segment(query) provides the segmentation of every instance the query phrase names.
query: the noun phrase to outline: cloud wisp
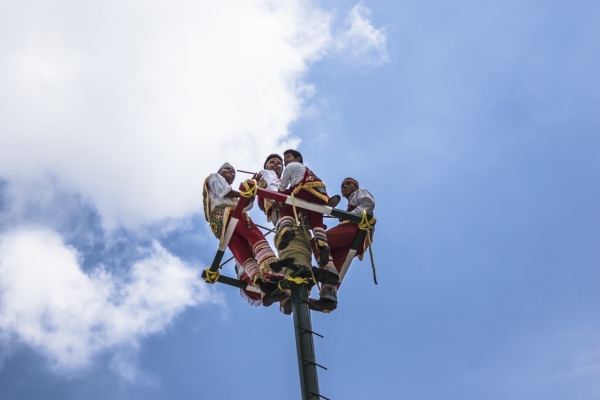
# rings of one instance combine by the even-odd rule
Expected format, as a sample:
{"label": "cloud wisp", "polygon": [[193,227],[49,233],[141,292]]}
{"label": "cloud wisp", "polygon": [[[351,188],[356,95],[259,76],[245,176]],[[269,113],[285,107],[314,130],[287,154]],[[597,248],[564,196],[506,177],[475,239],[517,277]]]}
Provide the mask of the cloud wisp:
{"label": "cloud wisp", "polygon": [[344,57],[348,58],[359,64],[364,64],[372,66],[377,66],[390,61],[387,46],[387,36],[384,28],[375,29],[370,20],[371,13],[369,9],[360,4],[354,7],[350,12],[346,21],[347,27],[335,38],[333,49]]}
{"label": "cloud wisp", "polygon": [[70,371],[88,366],[95,355],[119,346],[136,347],[139,339],[164,330],[184,308],[204,303],[220,301],[220,297],[209,289],[199,278],[199,270],[191,267],[169,253],[157,243],[122,276],[116,276],[99,267],[89,275],[82,271],[76,250],[64,244],[59,235],[46,229],[31,227],[5,234],[0,240],[0,329],[3,337],[25,343],[47,356],[56,371]]}

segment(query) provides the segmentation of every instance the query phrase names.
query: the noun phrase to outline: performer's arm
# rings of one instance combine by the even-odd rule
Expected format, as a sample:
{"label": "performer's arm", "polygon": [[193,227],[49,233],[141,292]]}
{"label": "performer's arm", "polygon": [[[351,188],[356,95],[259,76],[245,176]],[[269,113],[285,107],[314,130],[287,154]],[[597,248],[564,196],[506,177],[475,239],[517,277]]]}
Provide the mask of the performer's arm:
{"label": "performer's arm", "polygon": [[355,199],[358,205],[355,209],[350,212],[360,214],[364,211],[368,213],[373,213],[375,206],[375,200],[373,195],[369,191],[365,189],[359,188],[355,193]]}
{"label": "performer's arm", "polygon": [[283,173],[281,179],[278,190],[281,192],[285,192],[290,181],[291,175],[291,169],[293,168],[286,168]]}
{"label": "performer's arm", "polygon": [[240,198],[240,193],[232,189],[232,188],[222,176],[218,174],[211,174],[208,184],[210,188],[220,199],[227,198]]}
{"label": "performer's arm", "polygon": [[237,198],[241,197],[241,196],[240,192],[234,190],[230,188],[231,189],[227,192],[228,193],[222,196],[225,198]]}

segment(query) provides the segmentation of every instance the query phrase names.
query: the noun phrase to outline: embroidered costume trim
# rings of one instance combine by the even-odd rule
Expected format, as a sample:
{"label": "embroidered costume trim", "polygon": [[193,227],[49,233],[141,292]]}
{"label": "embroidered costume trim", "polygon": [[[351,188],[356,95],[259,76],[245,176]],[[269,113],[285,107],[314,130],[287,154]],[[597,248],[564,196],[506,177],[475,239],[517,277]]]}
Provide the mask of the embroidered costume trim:
{"label": "embroidered costume trim", "polygon": [[221,205],[214,208],[212,212],[210,213],[209,222],[212,231],[216,238],[220,240],[220,245],[224,237],[225,230],[230,215],[233,210],[233,207],[226,205]]}

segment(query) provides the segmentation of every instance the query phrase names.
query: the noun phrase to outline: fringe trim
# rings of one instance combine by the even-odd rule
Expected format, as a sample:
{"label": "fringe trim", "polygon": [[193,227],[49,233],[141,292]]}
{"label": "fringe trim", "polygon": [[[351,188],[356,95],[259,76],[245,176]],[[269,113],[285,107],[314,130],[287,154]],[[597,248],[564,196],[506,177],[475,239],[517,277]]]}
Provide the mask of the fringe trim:
{"label": "fringe trim", "polygon": [[317,241],[317,246],[322,248],[327,247],[329,247],[328,243],[322,240],[317,240],[316,243]]}
{"label": "fringe trim", "polygon": [[219,240],[219,247],[221,247],[223,243],[225,237],[225,233],[227,229],[227,227],[230,221],[229,220],[230,215],[233,208],[229,207],[227,207],[224,211],[223,216],[223,220],[222,218],[223,224],[221,234]]}
{"label": "fringe trim", "polygon": [[280,217],[280,214],[282,209],[281,205],[277,205],[275,201],[267,198],[261,199],[264,201],[258,203],[261,210],[265,213],[267,221],[276,225]]}
{"label": "fringe trim", "polygon": [[270,216],[270,212],[273,207],[273,201],[269,199],[265,198],[264,201],[264,209],[267,219],[268,222],[272,222]]}
{"label": "fringe trim", "polygon": [[297,194],[301,190],[305,190],[327,203],[329,201],[329,197],[325,194],[319,192],[314,188],[321,188],[325,189],[326,187],[323,182],[306,182],[296,186],[291,193],[293,195]]}
{"label": "fringe trim", "polygon": [[241,297],[246,300],[248,304],[255,307],[262,306],[262,300],[255,299],[251,298],[249,294],[242,289],[240,289],[240,297]]}
{"label": "fringe trim", "polygon": [[205,218],[207,222],[209,222],[210,210],[210,199],[208,195],[208,183],[210,176],[210,174],[204,181],[203,186],[203,190],[202,194],[204,210]]}

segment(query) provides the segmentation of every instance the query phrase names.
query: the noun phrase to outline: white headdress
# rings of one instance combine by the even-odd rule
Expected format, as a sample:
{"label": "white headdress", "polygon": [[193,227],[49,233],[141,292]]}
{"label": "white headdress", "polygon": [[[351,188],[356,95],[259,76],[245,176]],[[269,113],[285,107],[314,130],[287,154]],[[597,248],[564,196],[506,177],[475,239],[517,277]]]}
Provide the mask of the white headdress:
{"label": "white headdress", "polygon": [[236,171],[235,169],[230,163],[226,162],[218,169],[217,173],[218,171],[219,173],[222,169],[227,168],[232,168],[234,170],[234,174]]}

